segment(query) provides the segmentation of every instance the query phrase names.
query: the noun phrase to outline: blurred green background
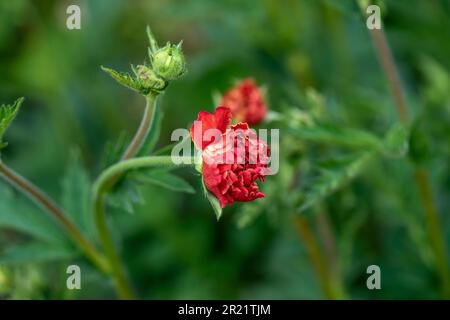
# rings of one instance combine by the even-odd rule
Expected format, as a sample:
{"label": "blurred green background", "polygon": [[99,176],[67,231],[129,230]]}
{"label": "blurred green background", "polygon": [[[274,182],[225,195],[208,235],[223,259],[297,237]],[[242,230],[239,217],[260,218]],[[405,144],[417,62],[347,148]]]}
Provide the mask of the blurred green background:
{"label": "blurred green background", "polygon": [[[132,1],[98,0],[94,1],[2,0],[0,4],[0,103],[9,103],[21,95],[27,97],[21,112],[7,135],[8,147],[2,154],[2,159],[66,206],[85,208],[81,203],[70,204],[67,193],[85,196],[83,186],[99,174],[107,141],[117,141],[123,132],[130,138],[138,127],[145,99],[116,83],[99,69],[103,65],[125,71],[147,58],[146,25],[150,25],[159,42],[184,40],[183,48],[188,62],[188,74],[182,79],[171,83],[159,103],[165,114],[158,148],[169,144],[172,130],[189,126],[200,110],[214,110],[213,93],[225,91],[238,79],[250,76],[267,87],[269,109],[283,113],[293,108],[301,110],[309,100],[307,92],[319,95],[327,121],[337,126],[362,128],[382,136],[397,120],[394,104],[363,18],[356,2],[349,0],[310,0]],[[281,189],[278,184],[286,186],[294,173],[281,149],[282,162],[278,176],[268,178],[263,187],[269,197],[254,204],[239,204],[226,209],[222,220],[217,223],[211,208],[202,195],[199,177],[192,171],[178,171],[199,191],[195,195],[176,193],[153,186],[145,186],[141,190],[145,203],[136,205],[132,214],[117,209],[111,210],[115,235],[130,275],[142,298],[153,299],[301,299],[332,298],[324,292],[303,240],[292,222],[292,211],[283,205],[294,193]],[[430,250],[420,201],[412,176],[413,169],[410,160],[402,158],[375,161],[352,182],[321,202],[322,214],[308,214],[307,219],[324,252],[331,247],[328,262],[336,267],[340,285],[345,293],[342,297],[360,299],[439,298],[440,283]],[[407,99],[420,140],[415,158],[429,173],[447,244],[449,240],[450,161],[450,0],[380,1],[385,28],[407,93]],[[18,254],[0,263],[0,297],[37,299],[114,298],[112,283],[76,254],[43,254],[47,246],[32,248],[36,255]],[[39,210],[7,186],[0,183],[0,253],[34,242],[43,243],[61,238],[58,227]],[[287,136],[281,127],[282,146],[296,150],[290,156],[304,159],[304,167],[312,166],[325,154],[334,157],[334,148],[306,154],[304,142]],[[82,290],[66,290],[66,268],[70,263],[82,266]],[[77,3],[82,9],[82,30],[66,29],[66,7]],[[382,289],[370,291],[366,286],[366,267],[372,264],[380,265],[382,274]],[[236,221],[250,209],[256,210],[254,220],[242,229]],[[327,228],[322,229],[324,214]]]}

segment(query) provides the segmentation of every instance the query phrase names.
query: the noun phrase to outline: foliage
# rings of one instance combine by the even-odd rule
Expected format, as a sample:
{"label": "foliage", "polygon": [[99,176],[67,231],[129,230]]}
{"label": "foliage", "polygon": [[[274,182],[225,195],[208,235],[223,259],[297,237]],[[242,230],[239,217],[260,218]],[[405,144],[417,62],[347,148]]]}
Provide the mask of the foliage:
{"label": "foliage", "polygon": [[[220,210],[215,198],[197,191],[204,189],[199,175],[180,170],[142,169],[132,171],[122,177],[107,198],[107,209],[114,209],[108,223],[114,229],[114,238],[142,298],[162,299],[259,298],[325,298],[306,247],[291,222],[298,216],[306,218],[326,255],[331,244],[322,219],[328,219],[337,266],[347,297],[357,299],[440,298],[438,279],[417,189],[413,179],[413,166],[420,166],[430,172],[432,189],[446,239],[450,244],[450,220],[447,213],[450,175],[450,61],[449,26],[450,6],[446,1],[381,1],[385,30],[399,69],[412,119],[410,124],[399,124],[385,75],[376,59],[372,42],[356,1],[327,0],[313,1],[290,1],[288,6],[276,1],[144,1],[132,2],[99,0],[82,4],[85,22],[81,30],[67,31],[64,27],[64,11],[58,1],[43,2],[17,1],[0,3],[0,101],[11,102],[18,96],[27,95],[27,107],[10,127],[20,107],[22,99],[0,108],[0,147],[5,147],[4,134],[7,128],[9,147],[2,150],[2,158],[53,197],[87,238],[100,247],[91,211],[93,177],[120,159],[142,115],[142,98],[119,87],[99,70],[100,64],[126,69],[129,60],[150,68],[151,61],[142,62],[144,48],[142,30],[149,23],[160,39],[184,40],[184,53],[190,69],[181,81],[170,83],[138,65],[129,73],[103,69],[121,84],[145,95],[150,93],[148,78],[156,92],[165,91],[158,99],[153,129],[138,156],[170,153],[170,133],[176,128],[188,128],[200,109],[213,111],[212,92],[225,92],[235,80],[251,76],[266,86],[270,114],[261,127],[280,129],[280,171],[262,185],[266,198]],[[0,181],[0,296],[7,298],[112,298],[111,283],[88,263],[54,219],[6,184]],[[78,263],[86,276],[86,289],[73,293],[64,288],[66,265]],[[382,291],[365,289],[366,268],[373,263],[382,267]]]}
{"label": "foliage", "polygon": [[5,132],[16,116],[24,99],[22,98],[17,99],[12,105],[6,105],[2,104],[0,107],[0,149],[5,147],[8,144],[2,141]]}

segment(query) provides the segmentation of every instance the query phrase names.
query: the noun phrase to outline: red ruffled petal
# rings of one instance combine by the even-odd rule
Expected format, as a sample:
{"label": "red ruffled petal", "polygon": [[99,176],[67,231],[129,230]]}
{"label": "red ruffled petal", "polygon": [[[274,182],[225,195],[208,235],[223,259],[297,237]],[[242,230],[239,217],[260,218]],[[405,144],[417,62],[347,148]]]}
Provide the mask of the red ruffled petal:
{"label": "red ruffled petal", "polygon": [[227,129],[231,123],[231,113],[230,109],[226,107],[221,106],[215,109],[213,114],[203,111],[198,114],[198,117],[190,129],[191,137],[196,147],[202,150],[206,148],[211,143],[215,142],[216,138],[213,131],[206,132],[211,129],[216,129],[220,135],[226,132]]}
{"label": "red ruffled petal", "polygon": [[241,81],[223,95],[221,104],[230,108],[234,119],[238,121],[246,122],[252,125],[260,123],[266,116],[267,112],[267,107],[262,93],[253,79],[249,78]]}
{"label": "red ruffled petal", "polygon": [[[206,188],[216,196],[223,209],[227,204],[230,205],[235,201],[246,202],[264,197],[264,193],[260,192],[256,180],[263,181],[267,170],[269,150],[266,143],[258,138],[254,132],[250,130],[247,123],[239,123],[228,130],[222,137],[220,141],[210,144],[204,151],[202,155],[203,159],[203,178]],[[232,163],[227,162],[231,159]]]}

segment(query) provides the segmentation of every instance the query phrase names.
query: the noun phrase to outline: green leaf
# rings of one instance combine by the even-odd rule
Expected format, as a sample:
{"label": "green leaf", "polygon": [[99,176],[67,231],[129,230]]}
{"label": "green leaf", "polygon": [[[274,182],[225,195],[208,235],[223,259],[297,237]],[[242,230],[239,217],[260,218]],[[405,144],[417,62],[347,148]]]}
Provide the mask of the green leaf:
{"label": "green leaf", "polygon": [[299,211],[303,211],[311,207],[324,199],[341,188],[362,173],[373,154],[372,152],[367,152],[356,156],[352,156],[346,159],[340,159],[327,163],[326,165],[319,169],[319,176],[313,181],[312,186],[309,191],[306,192],[303,202],[299,208]]}
{"label": "green leaf", "polygon": [[380,140],[374,135],[366,131],[348,128],[341,128],[330,126],[306,126],[296,128],[292,127],[288,129],[288,132],[300,139],[304,141],[335,145],[339,145],[356,148],[375,148],[379,146]]}
{"label": "green leaf", "polygon": [[141,92],[141,86],[139,82],[127,73],[121,72],[116,71],[110,68],[105,67],[101,66],[101,69],[107,73],[120,84],[138,92]]}
{"label": "green leaf", "polygon": [[219,201],[206,187],[204,183],[203,178],[201,178],[203,191],[205,196],[211,205],[213,209],[216,216],[217,221],[219,221],[222,215],[222,208]]}
{"label": "green leaf", "polygon": [[424,57],[421,62],[421,68],[424,75],[426,79],[427,84],[425,88],[425,97],[427,102],[430,102],[440,106],[440,108],[445,107],[444,101],[448,101],[450,98],[450,94],[449,90],[450,86],[450,75],[447,69],[429,57]]}
{"label": "green leaf", "polygon": [[7,144],[8,143],[3,142],[3,136],[5,132],[15,118],[24,100],[23,96],[22,98],[17,99],[12,105],[4,105],[4,104],[0,106],[0,149],[4,148]]}
{"label": "green leaf", "polygon": [[431,140],[424,127],[424,121],[421,121],[421,119],[417,119],[414,123],[411,128],[409,144],[409,151],[408,155],[411,160],[416,164],[423,165],[431,159],[432,159],[432,155],[430,145],[430,140]]}
{"label": "green leaf", "polygon": [[119,162],[127,147],[128,141],[129,143],[128,135],[124,130],[119,136],[117,142],[111,142],[111,141],[106,144],[101,163],[101,168],[104,169],[118,162]]}
{"label": "green leaf", "polygon": [[137,173],[134,179],[141,182],[145,182],[154,184],[165,188],[173,191],[191,193],[195,193],[195,189],[187,182],[183,179],[163,169],[154,170],[143,172]]}
{"label": "green leaf", "polygon": [[151,60],[152,53],[156,52],[159,48],[156,40],[149,26],[147,26],[146,29],[146,31],[148,38],[150,46],[148,49],[149,49],[149,57]]}
{"label": "green leaf", "polygon": [[215,213],[217,221],[219,221],[222,215],[222,209],[219,201],[212,193],[208,191],[206,194],[206,196],[212,207]]}
{"label": "green leaf", "polygon": [[65,242],[67,239],[59,226],[47,213],[36,208],[30,203],[26,199],[16,196],[9,187],[1,183],[0,184],[0,228],[7,228],[28,234],[36,238],[46,241],[46,242],[59,243]]}
{"label": "green leaf", "polygon": [[78,151],[74,151],[72,154],[61,183],[62,189],[62,197],[61,202],[62,206],[76,226],[85,233],[93,236],[95,232],[93,219],[90,210],[91,182],[88,174],[81,164],[80,155]]}
{"label": "green leaf", "polygon": [[384,142],[383,149],[383,154],[393,157],[403,157],[407,154],[409,147],[409,129],[402,124],[398,123],[391,128],[386,135]]}
{"label": "green leaf", "polygon": [[16,246],[15,246],[6,250],[0,256],[0,265],[21,263],[38,262],[51,261],[64,260],[72,258],[78,254],[75,249],[69,246],[63,246],[55,244],[51,244],[40,242],[33,242]]}
{"label": "green leaf", "polygon": [[144,202],[143,198],[141,195],[138,182],[131,179],[127,179],[128,176],[125,176],[114,189],[112,193],[109,194],[107,200],[109,205],[122,210],[130,214],[134,213],[134,204],[143,204]]}
{"label": "green leaf", "polygon": [[244,206],[243,205],[241,209],[239,212],[236,216],[236,222],[238,227],[240,228],[244,228],[248,226],[252,223],[262,214],[264,209],[262,205],[261,206],[261,201],[256,201],[248,203]]}

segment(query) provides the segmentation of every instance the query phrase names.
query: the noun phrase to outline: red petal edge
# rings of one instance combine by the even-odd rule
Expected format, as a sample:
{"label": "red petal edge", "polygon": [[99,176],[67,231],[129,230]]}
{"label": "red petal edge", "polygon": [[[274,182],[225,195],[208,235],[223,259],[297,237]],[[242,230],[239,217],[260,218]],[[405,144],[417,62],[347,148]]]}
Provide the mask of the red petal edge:
{"label": "red petal edge", "polygon": [[206,141],[203,138],[206,131],[210,129],[218,129],[221,133],[225,133],[225,132],[231,123],[231,110],[224,106],[220,106],[215,109],[213,114],[209,113],[205,111],[199,112],[197,119],[201,124],[201,134],[198,134],[194,129],[196,123],[193,124],[190,130],[191,137],[196,147],[202,150],[206,148],[210,144],[215,140],[212,138]]}

